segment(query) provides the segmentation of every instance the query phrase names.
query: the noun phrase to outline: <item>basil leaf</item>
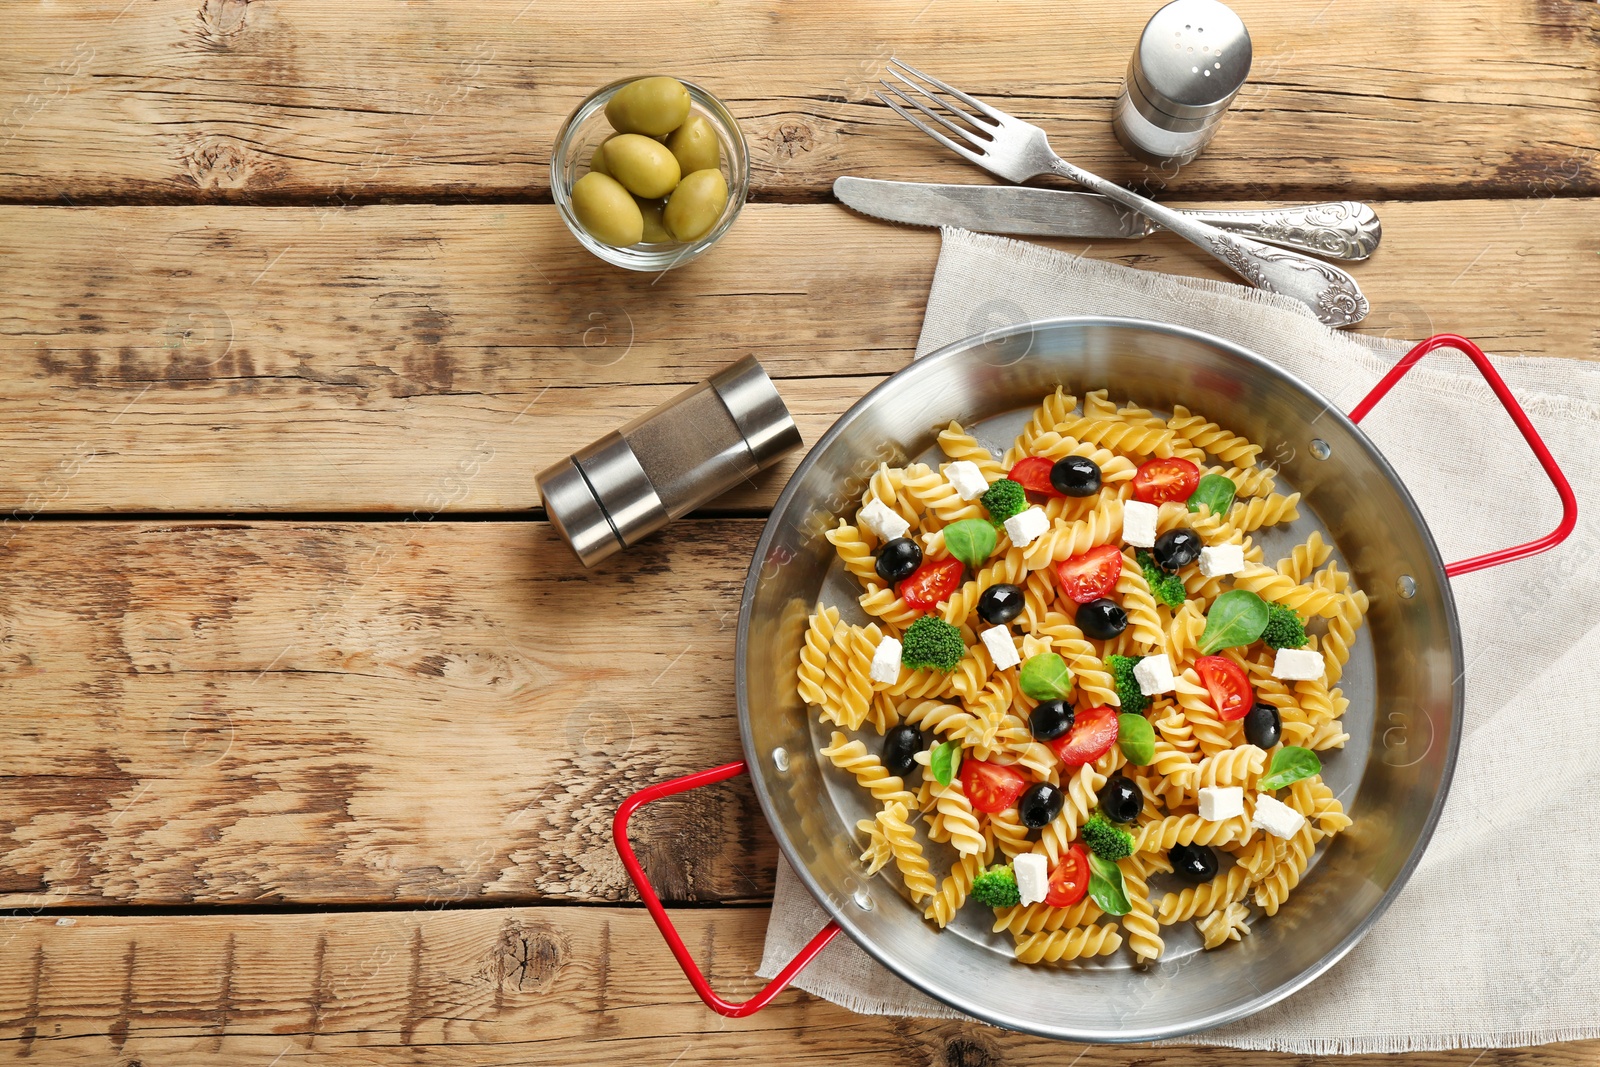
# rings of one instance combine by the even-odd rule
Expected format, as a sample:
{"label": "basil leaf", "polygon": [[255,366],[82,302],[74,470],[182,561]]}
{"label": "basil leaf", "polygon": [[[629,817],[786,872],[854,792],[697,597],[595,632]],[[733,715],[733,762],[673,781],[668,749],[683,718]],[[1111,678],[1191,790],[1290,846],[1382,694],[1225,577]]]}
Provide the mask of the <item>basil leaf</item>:
{"label": "basil leaf", "polygon": [[977,571],[993,552],[997,544],[996,528],[988,521],[981,519],[966,519],[951,524],[943,529],[945,545],[951,556],[963,562],[968,568]]}
{"label": "basil leaf", "polygon": [[1023,663],[1019,675],[1019,686],[1028,697],[1040,701],[1065,698],[1070,694],[1073,684],[1072,672],[1061,656],[1051,651],[1031,657]]}
{"label": "basil leaf", "polygon": [[1091,852],[1088,857],[1091,872],[1088,893],[1103,912],[1109,915],[1125,915],[1131,910],[1124,888],[1122,874],[1118,865]]}
{"label": "basil leaf", "polygon": [[1191,512],[1197,512],[1202,504],[1208,507],[1212,515],[1222,517],[1235,501],[1237,488],[1232,480],[1221,474],[1208,474],[1200,479],[1195,490],[1187,500],[1187,509]]}
{"label": "basil leaf", "polygon": [[1275,790],[1321,773],[1320,760],[1316,753],[1303,747],[1284,746],[1275,753],[1267,774],[1261,777],[1256,785],[1259,790]]}
{"label": "basil leaf", "polygon": [[1129,763],[1142,766],[1150,764],[1154,758],[1155,733],[1152,725],[1144,716],[1130,713],[1119,713],[1118,744]]}
{"label": "basil leaf", "polygon": [[1260,638],[1270,619],[1270,609],[1264,600],[1256,593],[1246,590],[1234,589],[1223,593],[1217,597],[1206,617],[1206,626],[1199,642],[1200,652],[1209,655],[1225,648],[1248,645]]}
{"label": "basil leaf", "polygon": [[930,757],[930,768],[937,782],[942,786],[949,786],[954,778],[960,760],[961,744],[957,741],[945,741],[936,746],[932,751]]}

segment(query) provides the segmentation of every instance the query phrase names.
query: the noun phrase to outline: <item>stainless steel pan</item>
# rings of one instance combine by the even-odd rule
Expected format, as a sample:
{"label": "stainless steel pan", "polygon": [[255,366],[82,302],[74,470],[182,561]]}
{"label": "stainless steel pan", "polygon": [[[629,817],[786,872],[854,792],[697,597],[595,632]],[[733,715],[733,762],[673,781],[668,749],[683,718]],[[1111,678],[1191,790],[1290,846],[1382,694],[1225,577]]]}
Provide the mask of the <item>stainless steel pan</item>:
{"label": "stainless steel pan", "polygon": [[[957,342],[894,374],[850,409],[811,450],[783,492],[763,533],[745,585],[737,648],[737,697],[746,760],[649,788],[625,802],[614,823],[618,848],[645,901],[696,989],[720,1013],[740,1016],[760,1009],[841,929],[899,977],[961,1011],[1004,1027],[1075,1041],[1144,1041],[1210,1028],[1258,1011],[1311,982],[1351,949],[1401,889],[1427,843],[1447,792],[1461,730],[1463,654],[1448,577],[1545,550],[1569,534],[1577,517],[1570,487],[1486,358],[1467,340],[1446,334],[1418,345],[1348,417],[1278,366],[1228,341],[1188,329],[1133,319],[1075,318],[1034,323]],[[1075,394],[1101,387],[1156,411],[1186,405],[1261,444],[1289,487],[1302,493],[1304,518],[1283,534],[1282,548],[1319,528],[1372,601],[1369,620],[1340,685],[1352,702],[1344,721],[1352,741],[1325,762],[1325,776],[1356,822],[1323,848],[1303,882],[1276,917],[1256,923],[1250,939],[1207,954],[1174,926],[1163,961],[1140,969],[1121,956],[1054,968],[1015,963],[1008,938],[989,933],[988,909],[968,908],[942,933],[924,921],[892,877],[865,878],[853,829],[871,799],[816,754],[825,737],[795,694],[794,676],[806,615],[820,598],[849,612],[857,592],[822,533],[856,503],[876,463],[931,455],[935,428],[956,419],[1003,448],[1032,408],[1059,383]],[[635,859],[625,830],[632,811],[656,798],[748,771],[784,855],[833,919],[784,973],[757,996],[739,1005],[716,996],[699,972]],[[1449,345],[1471,356],[1512,415],[1564,499],[1564,524],[1546,538],[1446,567],[1406,487],[1355,424],[1425,352]]]}

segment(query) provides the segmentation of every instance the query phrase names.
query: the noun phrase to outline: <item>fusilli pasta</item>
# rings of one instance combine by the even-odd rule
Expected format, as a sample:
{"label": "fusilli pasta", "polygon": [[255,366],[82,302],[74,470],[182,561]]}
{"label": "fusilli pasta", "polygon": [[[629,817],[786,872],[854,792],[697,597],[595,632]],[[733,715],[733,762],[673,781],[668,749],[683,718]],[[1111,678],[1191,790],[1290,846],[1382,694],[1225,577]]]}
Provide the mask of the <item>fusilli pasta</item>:
{"label": "fusilli pasta", "polygon": [[1237,941],[1249,935],[1248,908],[1242,903],[1234,902],[1199,919],[1195,924],[1203,939],[1203,949],[1208,950],[1217,948],[1229,941]]}
{"label": "fusilli pasta", "polygon": [[1095,925],[1024,935],[1016,940],[1015,957],[1023,963],[1055,962],[1111,954],[1121,945],[1121,939],[1117,932],[1117,924]]}
{"label": "fusilli pasta", "polygon": [[[943,929],[973,897],[994,907],[994,932],[1010,934],[1022,963],[1058,963],[1116,952],[1125,941],[1137,962],[1157,960],[1168,950],[1162,927],[1193,920],[1207,950],[1247,937],[1252,913],[1276,914],[1305,875],[1320,841],[1350,828],[1353,819],[1318,773],[1272,792],[1306,819],[1296,834],[1281,839],[1256,825],[1261,782],[1284,744],[1328,752],[1350,740],[1341,723],[1349,701],[1338,687],[1370,606],[1321,534],[1314,531],[1270,567],[1257,532],[1299,519],[1301,494],[1281,490],[1258,445],[1181,406],[1166,417],[1096,389],[1079,400],[1059,387],[1035,409],[1002,460],[959,422],[937,430],[938,449],[950,461],[876,465],[850,515],[876,500],[907,522],[924,561],[944,568],[974,540],[970,527],[958,541],[952,523],[993,521],[996,544],[986,559],[969,560],[926,600],[881,579],[876,568],[882,538],[864,523],[836,517],[824,532],[858,591],[861,625],[843,620],[838,607],[819,605],[809,614],[801,636],[794,690],[830,730],[820,755],[869,793],[877,815],[857,822],[863,869],[873,875],[892,865],[925,918]],[[1124,535],[1128,503],[1147,490],[1140,466],[1155,462],[1232,481],[1236,501],[1221,514],[1177,496],[1158,504],[1157,534],[1186,528],[1205,546],[1237,545],[1246,563],[1238,572],[1202,574],[1197,560],[1175,565],[1176,580],[1144,570]],[[971,462],[991,484],[1023,460],[1057,462],[1093,463],[1101,486],[1086,496],[1035,495],[1045,533],[1018,545],[981,499],[965,499],[949,478],[950,462]],[[1213,603],[1232,589],[1293,610],[1310,631],[1303,639],[1325,668],[1317,679],[1287,681],[1273,676],[1276,650],[1259,640],[1202,654]],[[1110,901],[1086,895],[1011,905],[994,890],[989,864],[1037,854],[1066,887],[1086,847],[1105,850],[1122,885],[1127,914],[1106,916]],[[920,779],[909,785],[858,734],[904,740],[907,729],[922,738]],[[1218,873],[1198,886],[1170,881],[1180,846],[1212,852]],[[1133,659],[1165,656],[1173,684],[1155,695],[1127,675]],[[1242,716],[1255,703],[1278,713],[1278,743],[1250,743]],[[960,642],[933,665],[915,632],[927,617]],[[1082,575],[1093,573],[1120,612],[1084,614]],[[1101,799],[1127,818],[1128,851],[1107,849]],[[1243,706],[1216,684],[1217,663],[1243,674],[1250,698]],[[1048,699],[1064,700],[1075,715],[1066,735],[1042,727],[1064,710],[1039,706]],[[1095,572],[1079,558],[1111,545],[1121,567]],[[884,675],[878,654],[890,637],[902,644],[899,670]],[[1061,657],[1028,682],[1023,668],[1042,657]],[[1237,788],[1244,807],[1210,812]],[[924,845],[947,851],[949,864],[931,865]],[[929,744],[954,746],[950,764],[941,764]],[[1007,630],[1010,647],[980,637],[993,628]],[[1046,787],[1056,787],[1061,807],[1041,808]],[[1131,748],[1130,732],[1154,737],[1148,748]],[[1044,468],[1035,465],[1028,476],[1036,494]],[[1023,665],[996,666],[1011,649]]]}

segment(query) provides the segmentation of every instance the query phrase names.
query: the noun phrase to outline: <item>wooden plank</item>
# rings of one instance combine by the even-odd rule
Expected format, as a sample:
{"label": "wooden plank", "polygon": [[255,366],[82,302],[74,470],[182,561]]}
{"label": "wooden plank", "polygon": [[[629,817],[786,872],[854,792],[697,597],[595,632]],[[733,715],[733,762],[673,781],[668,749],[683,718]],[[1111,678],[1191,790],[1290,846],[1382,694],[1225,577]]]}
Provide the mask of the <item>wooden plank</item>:
{"label": "wooden plank", "polygon": [[[588,907],[266,916],[107,917],[7,919],[0,936],[0,1046],[59,1065],[117,1062],[208,1064],[269,1063],[414,1063],[419,1055],[448,1055],[451,1064],[770,1064],[840,1063],[849,1055],[893,1067],[1058,1065],[1071,1060],[1093,1067],[1139,1062],[1157,1067],[1288,1067],[1304,1057],[1209,1048],[1078,1046],[1029,1037],[973,1023],[857,1015],[798,991],[786,992],[760,1013],[739,1021],[714,1016],[695,997],[646,914],[638,909]],[[674,920],[721,993],[742,1000],[761,986],[752,976],[769,913],[763,908],[680,910]],[[1489,1051],[1464,1050],[1340,1059],[1352,1067],[1471,1067],[1589,1067],[1600,1052],[1600,1041]]]}
{"label": "wooden plank", "polygon": [[[20,519],[41,511],[518,510],[537,505],[533,473],[736,358],[755,352],[776,377],[809,442],[880,378],[911,358],[939,245],[936,233],[859,218],[834,205],[753,205],[715,253],[659,278],[613,270],[579,249],[549,206],[375,206],[339,212],[246,208],[0,208],[0,368],[0,433],[8,461],[0,506]],[[1545,199],[1381,204],[1386,245],[1356,270],[1376,309],[1365,329],[1405,338],[1454,329],[1501,353],[1600,358],[1589,309],[1600,281],[1596,200]],[[1179,240],[1164,236],[1086,246],[1089,255],[1154,269],[1223,278],[1218,266]],[[723,500],[722,507],[767,507],[793,467],[797,458]]]}
{"label": "wooden plank", "polygon": [[1302,194],[1336,187],[1362,197],[1400,197],[1428,191],[1523,197],[1553,187],[1587,195],[1600,191],[1600,73],[1594,5],[1558,0],[1469,0],[1441,14],[1372,0],[1346,0],[1331,15],[1325,7],[1238,0],[1255,45],[1252,77],[1216,142],[1179,177],[1133,163],[1109,134],[1109,115],[1146,13],[1109,0],[1062,7],[1047,0],[1008,4],[1003,20],[979,0],[808,3],[781,7],[745,0],[692,7],[660,1],[599,5],[581,0],[488,0],[460,19],[448,3],[247,4],[246,0],[103,1],[62,6],[32,5],[12,11],[0,49],[0,195],[39,202],[71,197],[164,202],[294,200],[339,203],[388,197],[545,196],[549,153],[562,118],[590,91],[622,75],[668,69],[717,91],[743,122],[760,196],[819,196],[840,172],[929,180],[972,178],[972,171],[889,112],[872,95],[886,60],[895,54],[1046,127],[1075,162],[1114,177],[1218,195]]}
{"label": "wooden plank", "polygon": [[[0,548],[0,908],[289,902],[622,900],[632,893],[611,841],[610,820],[624,798],[646,784],[739,758],[732,655],[742,585],[759,521],[686,522],[604,565],[604,585],[593,585],[546,523],[31,523]],[[770,896],[776,851],[747,782],[739,781],[650,806],[634,834],[657,887],[679,900],[751,900]]]}

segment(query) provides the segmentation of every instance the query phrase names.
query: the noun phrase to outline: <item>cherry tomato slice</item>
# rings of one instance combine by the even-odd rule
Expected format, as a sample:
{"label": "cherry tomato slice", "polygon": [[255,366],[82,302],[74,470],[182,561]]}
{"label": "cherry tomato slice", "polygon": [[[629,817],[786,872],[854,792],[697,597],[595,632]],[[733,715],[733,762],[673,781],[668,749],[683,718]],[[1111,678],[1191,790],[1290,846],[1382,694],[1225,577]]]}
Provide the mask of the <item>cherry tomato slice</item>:
{"label": "cherry tomato slice", "polygon": [[1157,505],[1172,501],[1185,501],[1192,495],[1200,480],[1200,470],[1193,462],[1177,457],[1151,459],[1139,467],[1133,480],[1133,491],[1137,500]]}
{"label": "cherry tomato slice", "polygon": [[1081,844],[1073,843],[1050,874],[1044,903],[1052,907],[1067,907],[1077,903],[1086,894],[1090,877],[1090,869],[1086,851]]}
{"label": "cherry tomato slice", "polygon": [[1195,662],[1195,667],[1203,684],[1207,687],[1212,703],[1221,721],[1231,721],[1242,719],[1253,706],[1253,690],[1243,669],[1231,660],[1220,656],[1201,656]]}
{"label": "cherry tomato slice", "polygon": [[1077,712],[1073,727],[1066,735],[1048,743],[1065,765],[1075,766],[1094,761],[1107,752],[1117,740],[1119,723],[1115,707],[1088,707]]}
{"label": "cherry tomato slice", "polygon": [[931,611],[959,588],[964,568],[963,564],[958,558],[924,561],[913,574],[899,585],[898,592],[910,607],[923,611]]}
{"label": "cherry tomato slice", "polygon": [[1124,557],[1116,545],[1100,545],[1085,553],[1063,560],[1055,565],[1059,587],[1070,599],[1079,604],[1085,604],[1109,595],[1114,590],[1124,565]]}
{"label": "cherry tomato slice", "polygon": [[1022,485],[1026,491],[1050,497],[1064,497],[1062,493],[1056,490],[1050,479],[1053,461],[1043,457],[1028,457],[1019,461],[1006,476]]}
{"label": "cherry tomato slice", "polygon": [[993,814],[1002,812],[1014,805],[1017,799],[1028,786],[1028,780],[1013,768],[967,757],[961,761],[959,776],[963,790],[972,806],[977,810]]}

